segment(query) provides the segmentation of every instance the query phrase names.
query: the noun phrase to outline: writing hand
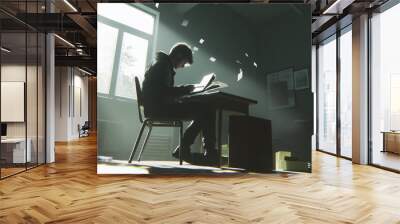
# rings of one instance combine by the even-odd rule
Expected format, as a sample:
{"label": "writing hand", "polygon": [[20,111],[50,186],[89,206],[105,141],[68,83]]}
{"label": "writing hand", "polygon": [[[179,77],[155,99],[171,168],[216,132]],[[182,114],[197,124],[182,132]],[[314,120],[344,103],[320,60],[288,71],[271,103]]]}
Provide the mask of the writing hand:
{"label": "writing hand", "polygon": [[194,90],[195,86],[193,85],[187,85],[184,87],[186,87],[188,92],[192,92]]}

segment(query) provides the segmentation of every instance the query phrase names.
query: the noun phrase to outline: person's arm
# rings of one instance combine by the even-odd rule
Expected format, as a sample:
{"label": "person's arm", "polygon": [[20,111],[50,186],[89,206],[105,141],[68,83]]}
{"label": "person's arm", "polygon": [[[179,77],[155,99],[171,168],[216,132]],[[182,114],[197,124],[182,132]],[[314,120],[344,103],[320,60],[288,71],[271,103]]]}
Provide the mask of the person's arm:
{"label": "person's arm", "polygon": [[172,96],[177,97],[188,94],[193,91],[194,87],[193,85],[179,85],[181,86],[176,86],[170,87],[169,86],[168,91]]}
{"label": "person's arm", "polygon": [[174,97],[178,97],[183,95],[188,94],[192,91],[193,91],[194,87],[193,85],[185,85],[175,86],[171,85],[170,80],[171,79],[170,74],[168,67],[161,64],[157,64],[159,65],[154,66],[154,72],[160,75],[158,80],[159,80],[158,86],[162,92],[168,96]]}

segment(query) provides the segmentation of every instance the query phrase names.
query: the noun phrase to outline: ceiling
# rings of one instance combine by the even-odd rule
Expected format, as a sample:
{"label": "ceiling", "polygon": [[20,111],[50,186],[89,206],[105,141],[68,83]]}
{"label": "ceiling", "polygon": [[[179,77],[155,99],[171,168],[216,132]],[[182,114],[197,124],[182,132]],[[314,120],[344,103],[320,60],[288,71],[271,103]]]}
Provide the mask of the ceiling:
{"label": "ceiling", "polygon": [[321,4],[322,0],[313,0],[317,3],[313,12],[312,35],[313,39],[313,43],[316,44],[325,39],[331,36],[339,30],[342,29],[352,23],[353,18],[357,17],[362,14],[373,12],[382,5],[390,0],[330,0],[325,4]]}
{"label": "ceiling", "polygon": [[[56,38],[56,53],[61,64],[71,64],[71,66],[79,65],[79,60],[85,61],[85,66],[90,65],[91,70],[96,70],[96,37],[96,15],[97,3],[114,2],[121,2],[120,0],[68,0],[70,5],[66,4],[64,0],[49,0],[54,11],[52,14],[46,13],[45,0],[36,0],[25,4],[25,1],[11,0],[0,0],[0,19],[3,32],[11,32],[15,33],[25,29],[26,24],[30,25],[40,31],[54,32],[77,47],[73,48],[60,39]],[[388,0],[346,0],[346,4],[342,4],[341,14],[327,16],[321,14],[336,1],[344,1],[341,0],[252,0],[252,2],[277,3],[291,2],[298,3],[304,2],[310,4],[313,11],[313,22],[312,26],[313,38],[320,36],[329,35],[329,32],[335,32],[333,28],[338,21],[349,14],[353,15],[378,6]],[[271,22],[275,22],[277,17],[285,13],[296,13],[296,7],[282,7],[278,10],[274,7],[253,7],[252,10],[245,10],[245,7],[252,7],[252,5],[236,3],[228,5],[232,11],[250,22],[260,26],[264,23]],[[188,12],[201,3],[186,3],[184,4],[176,4],[173,10],[177,13],[183,15]],[[4,38],[11,38],[3,43],[8,42],[9,46],[19,50],[18,46],[22,46],[21,39],[18,34],[14,34],[15,38],[10,34]],[[155,8],[155,3],[148,3],[151,7]],[[76,51],[77,48],[81,49],[82,55]],[[140,0],[140,2],[148,2],[145,0]],[[275,4],[278,9],[280,4]],[[124,2],[136,2],[133,0]],[[19,51],[15,49],[15,54]]]}
{"label": "ceiling", "polygon": [[[48,0],[52,6],[46,8],[44,0],[28,1],[27,5],[25,1],[11,0],[0,0],[0,17],[3,35],[3,46],[13,50],[9,53],[7,53],[8,57],[18,58],[17,55],[24,55],[27,48],[28,53],[28,57],[36,51],[36,47],[32,44],[28,44],[28,46],[25,50],[25,31],[26,27],[32,27],[31,31],[40,32],[53,32],[63,39],[56,37],[55,39],[56,65],[83,66],[95,73],[97,64],[96,61],[97,54],[96,49],[96,10],[97,0],[68,0],[69,4],[62,0]],[[74,47],[62,40],[66,40],[74,45]],[[53,13],[48,13],[51,7]]]}

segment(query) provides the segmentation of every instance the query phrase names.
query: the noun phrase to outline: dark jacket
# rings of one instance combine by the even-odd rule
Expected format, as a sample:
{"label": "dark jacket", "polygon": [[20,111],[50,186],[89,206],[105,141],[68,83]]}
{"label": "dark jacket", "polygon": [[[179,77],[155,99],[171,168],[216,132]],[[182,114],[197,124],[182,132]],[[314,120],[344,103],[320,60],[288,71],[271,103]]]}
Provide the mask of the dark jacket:
{"label": "dark jacket", "polygon": [[147,115],[160,112],[162,110],[170,104],[175,103],[177,98],[190,92],[190,88],[187,86],[174,86],[174,79],[175,73],[173,65],[168,55],[162,52],[158,52],[156,56],[155,62],[149,67],[145,73],[145,77],[143,82],[142,89],[143,101],[145,112]]}

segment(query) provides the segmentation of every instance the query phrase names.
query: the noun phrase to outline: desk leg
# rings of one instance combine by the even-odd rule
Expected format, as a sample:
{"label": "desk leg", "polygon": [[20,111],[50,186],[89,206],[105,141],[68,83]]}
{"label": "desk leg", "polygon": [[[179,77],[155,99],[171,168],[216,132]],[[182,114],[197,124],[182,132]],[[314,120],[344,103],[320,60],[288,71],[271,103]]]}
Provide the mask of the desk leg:
{"label": "desk leg", "polygon": [[380,152],[386,152],[386,135],[387,134],[383,133],[383,150]]}
{"label": "desk leg", "polygon": [[218,137],[217,152],[219,157],[218,160],[218,167],[221,167],[222,152],[221,148],[222,140],[222,109],[219,109],[218,112],[218,125],[217,123]]}

